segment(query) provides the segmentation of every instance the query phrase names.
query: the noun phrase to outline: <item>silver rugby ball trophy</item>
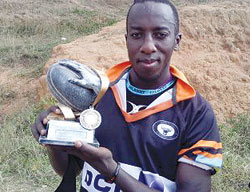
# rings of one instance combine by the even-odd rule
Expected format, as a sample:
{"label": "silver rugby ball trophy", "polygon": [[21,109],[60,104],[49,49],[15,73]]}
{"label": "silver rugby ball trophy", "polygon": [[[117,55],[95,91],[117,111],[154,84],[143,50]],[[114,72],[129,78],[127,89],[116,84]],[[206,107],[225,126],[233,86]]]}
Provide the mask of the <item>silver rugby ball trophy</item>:
{"label": "silver rugby ball trophy", "polygon": [[[40,136],[39,143],[44,144],[68,146],[74,146],[75,141],[80,140],[88,143],[98,148],[99,144],[95,137],[95,129],[99,127],[101,123],[101,116],[99,112],[94,109],[94,107],[105,93],[109,85],[109,82],[107,76],[88,66],[68,59],[63,59],[51,66],[47,73],[47,84],[50,91],[59,103],[59,107],[64,115],[64,120],[50,119],[46,127],[48,133],[44,136]],[[75,118],[80,114],[79,119]]]}

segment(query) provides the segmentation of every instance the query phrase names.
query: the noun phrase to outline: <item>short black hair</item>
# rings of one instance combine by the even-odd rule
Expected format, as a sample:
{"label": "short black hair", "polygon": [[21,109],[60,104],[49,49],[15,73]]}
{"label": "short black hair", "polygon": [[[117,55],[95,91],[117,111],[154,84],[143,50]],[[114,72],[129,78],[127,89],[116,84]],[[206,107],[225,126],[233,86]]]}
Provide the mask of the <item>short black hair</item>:
{"label": "short black hair", "polygon": [[126,23],[126,30],[128,33],[128,18],[131,10],[134,5],[138,3],[142,3],[150,1],[154,2],[163,3],[169,5],[173,12],[175,20],[176,25],[175,26],[175,34],[177,35],[179,32],[179,16],[177,10],[175,6],[171,1],[167,0],[134,0],[133,4],[130,7],[127,14]]}

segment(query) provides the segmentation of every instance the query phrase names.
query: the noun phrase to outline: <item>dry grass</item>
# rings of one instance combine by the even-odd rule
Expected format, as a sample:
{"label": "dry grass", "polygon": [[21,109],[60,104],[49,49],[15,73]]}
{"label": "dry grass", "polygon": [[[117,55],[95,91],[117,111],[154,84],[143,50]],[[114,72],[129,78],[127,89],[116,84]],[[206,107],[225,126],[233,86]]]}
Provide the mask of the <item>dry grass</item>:
{"label": "dry grass", "polygon": [[[11,108],[15,108],[16,111],[20,111],[24,107],[30,102],[34,102],[35,91],[33,86],[36,82],[32,80],[41,74],[43,66],[50,56],[52,48],[59,44],[69,42],[81,36],[96,32],[104,26],[113,24],[119,19],[113,16],[115,12],[110,11],[105,15],[103,11],[112,5],[105,5],[103,10],[101,4],[94,9],[90,6],[86,6],[85,1],[81,1],[39,0],[34,1],[26,0],[21,1],[15,0],[4,0],[0,2],[0,68],[2,72],[0,79],[0,112],[7,113],[12,112]],[[33,93],[29,93],[32,88]],[[26,85],[26,88],[20,85]]]}
{"label": "dry grass", "polygon": [[[9,67],[17,67],[22,66],[30,69],[29,73],[33,75],[38,75],[44,63],[49,57],[51,48],[60,43],[68,42],[80,36],[96,32],[102,27],[113,23],[118,19],[112,16],[112,11],[108,12],[110,14],[104,14],[103,11],[99,11],[101,7],[94,10],[90,7],[84,6],[79,6],[82,2],[74,3],[77,1],[62,1],[58,0],[50,1],[31,1],[27,0],[21,1],[0,1],[0,64]],[[62,37],[66,38],[67,40],[63,42]]]}
{"label": "dry grass", "polygon": [[[0,3],[0,103],[0,144],[1,148],[0,161],[0,191],[53,191],[59,183],[60,179],[53,171],[49,163],[48,158],[43,148],[37,144],[31,134],[29,126],[34,120],[37,114],[41,109],[36,103],[34,83],[34,79],[41,74],[41,69],[50,56],[51,49],[58,44],[69,42],[81,36],[96,32],[104,26],[112,24],[120,18],[112,16],[116,13],[111,10],[108,14],[104,14],[100,5],[96,10],[89,6],[82,6],[84,1],[77,1],[51,0],[35,0],[37,1],[25,0],[21,1],[15,0],[2,0]],[[113,5],[106,5],[105,9]],[[66,39],[62,41],[62,36]]]}
{"label": "dry grass", "polygon": [[50,166],[49,161],[44,149],[40,146],[37,143],[31,135],[29,128],[29,126],[34,120],[38,111],[40,110],[39,107],[32,106],[22,111],[22,113],[14,114],[9,117],[4,117],[3,121],[1,125],[0,140],[1,149],[0,162],[0,176],[0,191],[35,191],[39,186],[43,186],[44,189],[49,189],[51,192],[57,183],[59,183],[60,178],[55,174]]}

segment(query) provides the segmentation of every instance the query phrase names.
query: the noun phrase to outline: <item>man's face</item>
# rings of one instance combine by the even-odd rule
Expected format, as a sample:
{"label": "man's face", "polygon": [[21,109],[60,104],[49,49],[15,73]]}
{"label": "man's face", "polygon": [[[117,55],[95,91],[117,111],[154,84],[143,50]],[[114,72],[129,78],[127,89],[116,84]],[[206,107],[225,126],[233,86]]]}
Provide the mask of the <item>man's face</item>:
{"label": "man's face", "polygon": [[133,6],[131,10],[130,14],[128,18],[128,31],[126,36],[128,53],[129,59],[132,64],[133,69],[130,74],[131,79],[135,85],[139,81],[138,86],[146,88],[144,85],[152,83],[148,88],[155,88],[165,82],[168,78],[170,74],[169,69],[169,64],[172,53],[174,49],[178,44],[180,40],[180,36],[176,39],[175,28],[175,21],[172,9],[168,5],[163,3],[149,2],[143,3],[138,3]]}

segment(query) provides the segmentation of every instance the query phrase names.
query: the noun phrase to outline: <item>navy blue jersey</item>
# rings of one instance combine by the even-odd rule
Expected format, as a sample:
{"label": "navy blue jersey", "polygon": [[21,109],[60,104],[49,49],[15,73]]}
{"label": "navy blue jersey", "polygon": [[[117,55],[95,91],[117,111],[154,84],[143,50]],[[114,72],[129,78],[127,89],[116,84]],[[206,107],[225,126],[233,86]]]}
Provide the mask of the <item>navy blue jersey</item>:
{"label": "navy blue jersey", "polygon": [[[176,85],[162,94],[143,110],[133,114],[128,114],[126,108],[126,91],[125,80],[128,73],[123,73],[129,64],[123,64],[123,70],[118,66],[120,73],[115,82],[109,89],[96,108],[102,114],[102,124],[96,131],[96,137],[102,146],[108,148],[112,153],[115,160],[120,162],[122,168],[132,176],[150,187],[163,191],[175,191],[176,187],[175,180],[177,167],[179,162],[188,163],[206,170],[212,170],[215,168],[220,168],[222,163],[221,146],[218,129],[213,111],[209,103],[188,84],[184,76],[175,68],[171,67],[171,74],[177,78]],[[82,174],[82,191],[120,191],[119,187],[114,184],[106,183],[101,175],[88,164],[84,162]]]}

